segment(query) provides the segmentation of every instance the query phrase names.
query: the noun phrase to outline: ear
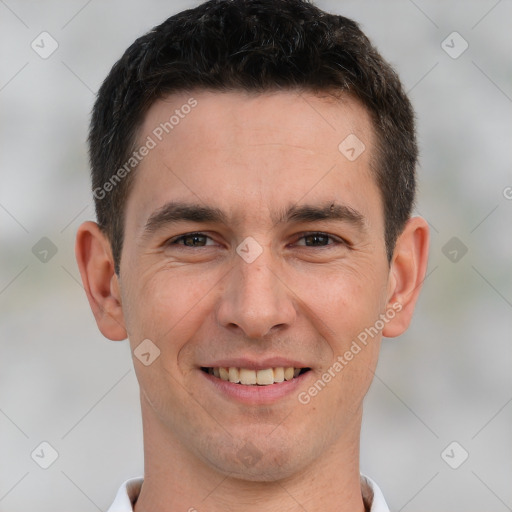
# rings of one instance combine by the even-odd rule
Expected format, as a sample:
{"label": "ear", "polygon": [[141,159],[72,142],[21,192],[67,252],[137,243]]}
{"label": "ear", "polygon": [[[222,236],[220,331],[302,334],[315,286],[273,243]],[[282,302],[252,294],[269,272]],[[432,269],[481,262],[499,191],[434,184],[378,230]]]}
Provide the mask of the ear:
{"label": "ear", "polygon": [[122,308],[118,278],[114,270],[114,263],[110,244],[106,236],[96,223],[88,221],[83,223],[78,229],[75,247],[75,253],[85,291],[91,308],[96,320],[99,329],[106,338],[116,341],[127,339],[127,335]]}
{"label": "ear", "polygon": [[427,222],[422,217],[414,217],[408,221],[396,244],[390,268],[388,292],[388,310],[393,309],[397,314],[386,324],[382,332],[384,337],[394,337],[403,333],[409,326],[420,290],[425,277],[428,262],[429,230]]}

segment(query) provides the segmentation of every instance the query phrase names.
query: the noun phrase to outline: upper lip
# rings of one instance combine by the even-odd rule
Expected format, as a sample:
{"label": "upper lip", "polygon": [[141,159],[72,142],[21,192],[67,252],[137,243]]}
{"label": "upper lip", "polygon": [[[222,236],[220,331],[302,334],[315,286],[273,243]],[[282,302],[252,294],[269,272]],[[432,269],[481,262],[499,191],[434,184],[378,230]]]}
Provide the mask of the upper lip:
{"label": "upper lip", "polygon": [[270,368],[281,367],[308,368],[311,366],[294,360],[281,357],[271,357],[257,360],[245,358],[223,359],[217,360],[206,364],[202,364],[199,366],[208,368],[223,367],[227,368],[232,367],[256,370],[261,370]]}

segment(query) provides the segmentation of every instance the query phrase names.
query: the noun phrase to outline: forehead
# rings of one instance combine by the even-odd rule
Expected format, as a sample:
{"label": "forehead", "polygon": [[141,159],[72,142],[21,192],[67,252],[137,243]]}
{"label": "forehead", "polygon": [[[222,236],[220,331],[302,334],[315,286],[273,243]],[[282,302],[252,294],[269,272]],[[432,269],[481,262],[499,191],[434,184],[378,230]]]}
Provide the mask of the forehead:
{"label": "forehead", "polygon": [[[266,209],[272,216],[271,206],[298,202],[307,195],[309,200],[329,201],[344,198],[336,196],[336,192],[355,195],[376,194],[370,166],[373,143],[373,132],[370,118],[365,108],[351,97],[336,98],[292,91],[256,94],[241,92],[222,92],[195,91],[171,95],[154,103],[148,111],[138,137],[139,146],[151,141],[152,148],[139,164],[136,173],[129,203],[134,201],[147,218],[154,209],[173,199],[188,199],[220,207],[221,202],[234,216],[243,216],[252,204],[260,211]],[[357,159],[346,158],[354,155],[343,151],[353,149],[358,152],[364,149]]]}
{"label": "forehead", "polygon": [[204,144],[211,148],[217,148],[219,142],[230,143],[240,142],[247,146],[269,142],[271,138],[275,144],[294,145],[298,144],[311,150],[325,149],[328,143],[335,151],[341,135],[358,134],[364,138],[371,136],[372,128],[371,121],[366,109],[357,99],[348,95],[335,96],[325,93],[319,95],[309,92],[289,91],[254,93],[239,91],[220,92],[214,91],[197,91],[189,93],[178,93],[156,101],[147,112],[139,134],[143,136],[152,134],[158,139],[179,138],[181,142],[191,142],[199,137]]}

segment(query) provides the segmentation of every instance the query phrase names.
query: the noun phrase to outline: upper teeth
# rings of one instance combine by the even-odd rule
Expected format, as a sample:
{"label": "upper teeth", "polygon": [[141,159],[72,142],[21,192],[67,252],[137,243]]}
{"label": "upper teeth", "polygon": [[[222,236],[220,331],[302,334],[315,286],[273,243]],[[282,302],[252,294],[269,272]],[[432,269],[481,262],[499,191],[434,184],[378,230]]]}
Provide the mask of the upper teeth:
{"label": "upper teeth", "polygon": [[217,367],[208,369],[209,373],[225,381],[247,385],[267,385],[290,380],[299,375],[301,368],[287,367],[278,367],[259,370],[255,370],[243,368],[231,367]]}

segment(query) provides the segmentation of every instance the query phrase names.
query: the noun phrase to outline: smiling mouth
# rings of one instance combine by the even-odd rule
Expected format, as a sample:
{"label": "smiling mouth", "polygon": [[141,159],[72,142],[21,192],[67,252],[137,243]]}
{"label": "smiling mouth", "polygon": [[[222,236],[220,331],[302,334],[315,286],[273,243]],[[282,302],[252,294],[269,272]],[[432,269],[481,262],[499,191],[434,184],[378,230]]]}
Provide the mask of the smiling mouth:
{"label": "smiling mouth", "polygon": [[306,372],[312,370],[309,368],[279,367],[257,370],[243,368],[229,367],[201,367],[202,371],[222,380],[227,381],[231,383],[249,386],[266,386],[291,380]]}

